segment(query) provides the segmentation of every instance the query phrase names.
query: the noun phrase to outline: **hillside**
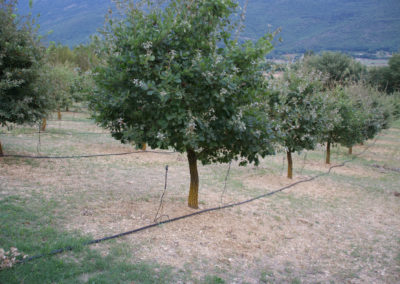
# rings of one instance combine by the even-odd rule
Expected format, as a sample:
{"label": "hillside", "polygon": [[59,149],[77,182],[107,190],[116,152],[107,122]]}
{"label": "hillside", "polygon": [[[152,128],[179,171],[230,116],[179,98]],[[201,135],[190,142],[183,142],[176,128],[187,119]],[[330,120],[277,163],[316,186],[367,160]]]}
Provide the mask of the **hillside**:
{"label": "hillside", "polygon": [[[400,48],[400,0],[384,0],[380,1],[372,0],[278,0],[249,0],[246,19],[246,27],[241,36],[242,39],[255,39],[259,37],[270,29],[282,28],[280,36],[284,42],[276,44],[275,54],[302,52],[306,50],[333,50],[371,52],[382,50],[394,52]],[[63,43],[71,46],[88,41],[91,34],[95,33],[104,24],[104,16],[111,4],[111,0],[34,0],[33,14],[40,14],[39,22],[43,33],[54,31],[46,40]],[[25,15],[29,10],[27,0],[20,0],[20,12]],[[245,0],[240,0],[242,5]]]}

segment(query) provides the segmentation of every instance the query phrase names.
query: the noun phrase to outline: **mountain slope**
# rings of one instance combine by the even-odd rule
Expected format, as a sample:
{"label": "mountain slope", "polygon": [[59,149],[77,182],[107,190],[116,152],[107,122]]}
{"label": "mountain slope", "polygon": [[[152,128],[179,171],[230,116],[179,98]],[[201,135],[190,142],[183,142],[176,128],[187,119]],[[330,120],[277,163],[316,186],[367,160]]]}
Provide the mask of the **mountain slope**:
{"label": "mountain slope", "polygon": [[[281,27],[282,31],[279,35],[284,41],[276,44],[274,54],[297,52],[303,52],[307,50],[335,50],[373,52],[379,50],[384,50],[394,52],[400,48],[400,0],[258,0],[249,0],[245,22],[246,27],[241,35],[241,39],[256,39],[269,30]],[[104,24],[104,16],[111,5],[111,0],[36,0],[34,3],[33,14],[41,14],[39,21],[42,33],[54,30],[47,40],[60,42],[71,46],[88,41],[90,35]],[[20,12],[25,15],[28,11],[28,0],[20,0]],[[245,0],[241,0],[242,7]]]}

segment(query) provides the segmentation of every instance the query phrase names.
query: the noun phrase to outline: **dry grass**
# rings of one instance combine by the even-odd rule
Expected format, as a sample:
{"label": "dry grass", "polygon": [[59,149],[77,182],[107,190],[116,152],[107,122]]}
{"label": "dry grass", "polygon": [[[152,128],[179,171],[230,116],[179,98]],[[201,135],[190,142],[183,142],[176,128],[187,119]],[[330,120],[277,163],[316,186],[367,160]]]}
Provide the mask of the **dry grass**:
{"label": "dry grass", "polygon": [[[331,176],[300,185],[285,192],[238,207],[202,215],[169,224],[118,240],[128,244],[134,263],[137,259],[153,261],[190,272],[193,278],[200,278],[206,275],[217,275],[229,282],[249,283],[272,282],[303,282],[394,283],[400,281],[400,198],[393,194],[399,190],[400,174],[381,170],[368,166],[374,163],[400,168],[400,131],[396,128],[385,132],[373,147],[355,162],[334,170]],[[186,205],[189,175],[185,156],[177,153],[169,154],[140,153],[135,155],[67,160],[25,160],[4,157],[0,161],[0,198],[9,195],[32,197],[37,194],[60,203],[59,210],[68,218],[60,219],[59,225],[69,230],[77,229],[96,238],[129,230],[152,223],[156,213],[164,184],[165,165],[169,165],[168,184],[163,213],[165,218],[171,218],[192,212]],[[115,153],[133,150],[131,145],[123,145],[104,134],[73,134],[84,132],[104,132],[88,120],[84,114],[65,113],[63,118],[74,121],[49,122],[48,134],[42,135],[40,149],[43,154],[60,155],[100,153]],[[259,167],[250,166],[243,168],[233,163],[223,202],[239,201],[292,183],[283,176],[281,155],[266,158]],[[199,166],[201,184],[200,205],[204,208],[220,205],[227,165]],[[6,153],[35,154],[37,146],[37,135],[0,135]],[[323,151],[309,153],[303,169],[303,156],[295,156],[296,181],[328,169],[323,163]],[[107,254],[107,243],[96,246]],[[345,149],[340,149],[339,161],[344,160]],[[362,151],[366,145],[354,148],[354,153]]]}

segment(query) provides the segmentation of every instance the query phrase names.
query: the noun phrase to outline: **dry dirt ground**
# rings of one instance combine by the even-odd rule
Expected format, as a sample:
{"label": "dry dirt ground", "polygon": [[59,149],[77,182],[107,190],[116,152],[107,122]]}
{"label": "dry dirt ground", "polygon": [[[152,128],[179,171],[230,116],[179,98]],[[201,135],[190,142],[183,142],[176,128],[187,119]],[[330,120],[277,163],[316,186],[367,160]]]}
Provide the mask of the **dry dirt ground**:
{"label": "dry dirt ground", "polygon": [[[360,157],[340,168],[333,169],[330,175],[299,185],[288,190],[241,206],[205,214],[161,226],[119,239],[132,254],[131,262],[146,260],[168,265],[179,271],[184,271],[194,279],[200,279],[205,275],[216,275],[229,283],[400,283],[400,196],[400,173],[392,169],[400,169],[400,128],[398,123],[396,128],[384,131],[376,140],[354,148],[354,154],[360,153],[369,147]],[[183,154],[166,152],[164,153],[139,153],[130,155],[81,159],[35,160],[6,157],[0,159],[0,198],[9,195],[31,197],[38,195],[60,203],[60,212],[69,217],[60,219],[60,229],[75,230],[98,238],[130,230],[153,223],[164,187],[165,165],[169,165],[167,189],[161,212],[162,220],[194,212],[186,206],[189,178],[187,161]],[[265,158],[258,167],[240,167],[233,162],[226,184],[226,191],[223,195],[228,164],[200,166],[200,205],[202,209],[244,200],[329,170],[329,166],[323,164],[323,150],[305,152],[295,158],[295,180],[288,180],[285,175],[283,154]],[[40,142],[32,127],[16,128],[9,134],[0,134],[4,151],[8,154],[39,155],[67,155],[117,153],[134,150],[133,146],[120,144],[91,122],[85,114],[64,113],[64,121],[50,121],[46,135],[41,133]],[[344,148],[335,148],[332,154],[332,165],[349,159]],[[107,255],[108,244],[103,242],[95,247]]]}

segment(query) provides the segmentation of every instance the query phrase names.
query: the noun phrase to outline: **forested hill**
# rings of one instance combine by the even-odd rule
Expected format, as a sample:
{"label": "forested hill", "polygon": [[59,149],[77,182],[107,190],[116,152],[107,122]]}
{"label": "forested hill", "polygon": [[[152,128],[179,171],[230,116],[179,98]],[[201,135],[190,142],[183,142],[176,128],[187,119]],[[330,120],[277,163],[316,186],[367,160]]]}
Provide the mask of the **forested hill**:
{"label": "forested hill", "polygon": [[[246,17],[246,29],[241,35],[242,39],[256,39],[266,32],[281,27],[282,31],[279,35],[284,42],[276,44],[275,54],[285,53],[302,52],[306,50],[333,50],[373,52],[379,50],[398,51],[400,47],[400,0],[395,0],[249,0]],[[33,14],[40,14],[39,22],[41,26],[41,32],[54,31],[47,39],[71,46],[88,41],[91,34],[95,33],[97,29],[102,27],[107,10],[111,5],[111,0],[33,0]],[[28,0],[20,0],[20,14],[29,13]],[[245,0],[239,1],[242,5]]]}

